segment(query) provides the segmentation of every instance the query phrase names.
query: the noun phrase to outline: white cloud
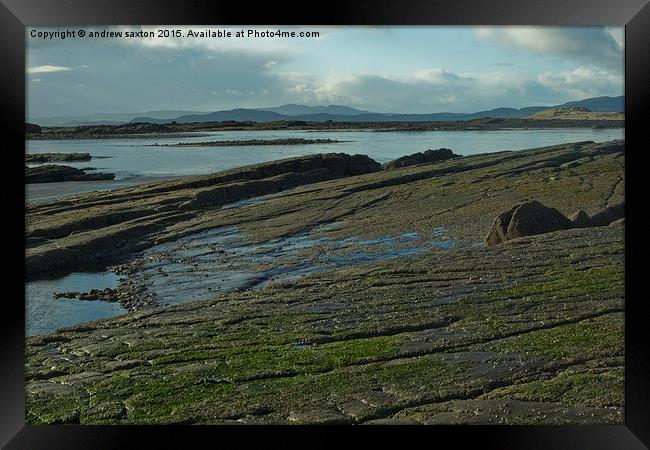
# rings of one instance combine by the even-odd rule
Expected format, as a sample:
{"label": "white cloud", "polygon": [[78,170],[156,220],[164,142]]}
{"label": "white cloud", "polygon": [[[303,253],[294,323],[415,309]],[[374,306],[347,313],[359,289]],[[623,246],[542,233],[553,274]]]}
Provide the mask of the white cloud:
{"label": "white cloud", "polygon": [[560,57],[584,65],[610,69],[621,70],[623,61],[623,47],[622,30],[618,28],[592,27],[543,27],[521,26],[507,26],[505,27],[480,27],[476,32],[476,37],[481,41],[490,41],[515,50],[544,55]]}
{"label": "white cloud", "polygon": [[600,69],[581,67],[571,72],[547,72],[537,75],[522,74],[502,71],[454,73],[440,68],[423,69],[408,75],[366,73],[346,74],[331,74],[322,78],[305,73],[288,73],[278,74],[285,86],[285,97],[287,101],[311,104],[334,103],[358,106],[381,112],[473,112],[498,106],[515,107],[556,104],[567,101],[603,95],[622,95],[622,77]]}
{"label": "white cloud", "polygon": [[42,65],[40,66],[35,66],[27,68],[27,73],[33,74],[42,73],[51,73],[67,71],[73,70],[69,67],[60,66],[52,65]]}
{"label": "white cloud", "polygon": [[584,67],[580,67],[572,71],[556,73],[546,72],[537,76],[540,83],[555,91],[577,98],[587,98],[602,95],[603,92],[609,92],[617,88],[622,90],[623,80],[622,74],[616,75],[606,71]]}

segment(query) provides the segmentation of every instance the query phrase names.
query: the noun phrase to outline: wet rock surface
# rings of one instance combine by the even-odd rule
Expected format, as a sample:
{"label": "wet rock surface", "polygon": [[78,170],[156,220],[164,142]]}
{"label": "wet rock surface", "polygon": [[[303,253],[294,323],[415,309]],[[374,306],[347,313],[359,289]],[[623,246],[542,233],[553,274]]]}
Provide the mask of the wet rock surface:
{"label": "wet rock surface", "polygon": [[[160,288],[179,287],[184,276],[195,286],[180,297],[191,295],[198,285],[224,287],[225,274],[235,281],[237,272],[263,272],[279,267],[289,274],[300,274],[299,264],[320,268],[295,278],[276,278],[273,283],[256,282],[255,289],[217,291],[200,301],[138,310],[112,319],[90,322],[27,339],[27,423],[190,423],[299,424],[322,423],[516,423],[528,424],[623,423],[624,385],[624,225],[565,229],[507,240],[497,247],[480,244],[493,222],[494,214],[533,198],[566,214],[581,209],[590,215],[623,201],[623,142],[601,144],[583,143],[462,158],[329,180],[263,196],[255,201],[186,210],[155,211],[157,207],[179,205],[215,183],[264,176],[260,167],[112,192],[91,194],[76,199],[27,207],[28,266],[48,251],[63,258],[126,249],[120,272],[136,296],[157,291],[143,284],[160,280]],[[587,157],[592,158],[574,167],[560,165]],[[446,248],[431,243],[454,242]]]}
{"label": "wet rock surface", "polygon": [[[109,320],[88,323],[27,340],[27,415],[29,423],[267,423],[373,423],[382,422],[447,423],[622,423],[623,389],[624,232],[619,226],[567,230],[509,241],[497,247],[468,247],[312,274],[297,281],[218,296],[211,299],[132,313]],[[291,392],[291,396],[278,396],[277,392]]]}
{"label": "wet rock surface", "polygon": [[[210,175],[80,196],[76,198],[26,207],[27,269],[27,277],[42,276],[46,271],[82,269],[90,264],[111,264],[161,239],[175,239],[194,232],[224,226],[240,226],[244,234],[261,241],[297,233],[320,224],[340,220],[346,223],[348,235],[367,237],[416,231],[426,233],[435,227],[444,226],[458,239],[474,239],[489,230],[496,212],[510,209],[512,205],[532,197],[567,214],[582,208],[592,213],[622,199],[622,172],[617,170],[623,165],[624,141],[599,144],[586,142],[513,152],[506,152],[451,159],[435,163],[382,171],[381,166],[365,156],[329,157],[318,155],[251,166]],[[222,205],[294,188],[294,192],[277,195],[273,202],[254,208],[221,210]],[[591,160],[574,168],[561,169],[562,163],[584,159],[587,155]],[[343,178],[313,187],[299,187],[297,183]],[[602,178],[593,177],[593,170],[604,170]]]}
{"label": "wet rock surface", "polygon": [[[138,250],[153,234],[163,232],[168,225],[184,223],[210,210],[238,201],[291,189],[301,185],[375,172],[381,169],[381,165],[365,155],[318,154],[309,156],[283,160],[235,169],[206,176],[189,178],[117,191],[113,193],[95,193],[84,197],[88,203],[83,200],[65,200],[47,204],[28,206],[27,238],[32,242],[42,244],[28,247],[27,275],[84,266],[102,261],[108,262]],[[77,173],[78,169],[66,168],[65,173]],[[46,238],[44,243],[37,238]],[[45,167],[65,167],[61,166],[40,166]]]}
{"label": "wet rock surface", "polygon": [[214,295],[265,287],[272,284],[297,280],[314,273],[420,254],[437,249],[446,249],[471,244],[450,240],[441,229],[432,230],[430,234],[404,233],[394,236],[383,236],[373,239],[360,239],[354,236],[344,239],[334,239],[320,235],[324,231],[340,228],[339,224],[331,223],[294,235],[257,244],[247,243],[237,227],[218,228],[193,234],[174,241],[159,244],[133,256],[129,261],[111,268],[115,272],[127,277],[119,284],[118,293],[128,287],[132,290],[137,286],[139,290],[133,297],[133,306],[144,307],[156,305],[175,304],[210,298]]}

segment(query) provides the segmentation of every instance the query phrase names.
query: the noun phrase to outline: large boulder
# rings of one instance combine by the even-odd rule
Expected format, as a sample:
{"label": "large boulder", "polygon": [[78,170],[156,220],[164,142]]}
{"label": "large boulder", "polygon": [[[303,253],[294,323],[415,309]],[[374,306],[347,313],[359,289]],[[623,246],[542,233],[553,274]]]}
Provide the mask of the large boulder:
{"label": "large boulder", "polygon": [[496,218],[492,228],[486,238],[486,244],[489,246],[498,244],[507,240],[525,236],[541,234],[555,231],[568,229],[573,227],[572,222],[557,209],[548,207],[537,201],[533,200],[517,205],[510,210],[501,214]]}
{"label": "large boulder", "polygon": [[452,150],[445,148],[439,148],[441,149],[433,150],[429,149],[424,152],[420,152],[413,154],[401,157],[384,165],[385,170],[425,163],[432,163],[460,156],[453,153]]}
{"label": "large boulder", "polygon": [[492,228],[488,234],[486,238],[486,244],[490,246],[498,244],[507,240],[507,232],[510,221],[515,210],[519,205],[517,205],[507,212],[503,212],[496,217],[493,224]]}
{"label": "large boulder", "polygon": [[605,226],[617,220],[625,217],[625,206],[624,201],[620,203],[616,204],[597,212],[591,216],[591,220],[592,226]]}
{"label": "large boulder", "polygon": [[578,210],[578,211],[568,218],[571,220],[573,227],[578,228],[584,228],[592,226],[592,222],[590,217],[587,213],[582,210]]}

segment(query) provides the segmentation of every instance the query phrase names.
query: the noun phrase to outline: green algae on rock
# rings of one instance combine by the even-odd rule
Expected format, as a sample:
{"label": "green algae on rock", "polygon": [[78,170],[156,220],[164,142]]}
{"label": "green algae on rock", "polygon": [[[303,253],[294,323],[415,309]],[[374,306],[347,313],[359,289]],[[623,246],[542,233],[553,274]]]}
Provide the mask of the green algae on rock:
{"label": "green algae on rock", "polygon": [[624,225],[571,228],[512,239],[491,248],[481,244],[498,212],[534,198],[566,215],[580,209],[590,215],[623,201],[624,143],[620,141],[598,144],[584,142],[522,151],[472,156],[388,170],[374,166],[364,173],[329,179],[262,196],[263,201],[240,208],[222,208],[226,200],[179,209],[179,205],[197,198],[199,192],[246,179],[265,180],[269,168],[255,167],[107,193],[84,194],[77,199],[27,206],[27,236],[42,238],[28,248],[28,261],[42,272],[56,252],[67,260],[62,269],[102,259],[120,245],[126,259],[133,251],[220,227],[237,227],[249,243],[264,243],[310,230],[315,237],[370,239],[403,233],[441,233],[463,244],[403,257],[317,272],[302,278],[182,304],[140,311],[63,329],[49,335],[26,338],[27,423],[141,424],[148,423],[230,424],[397,423],[452,424],[547,424],[624,423]]}

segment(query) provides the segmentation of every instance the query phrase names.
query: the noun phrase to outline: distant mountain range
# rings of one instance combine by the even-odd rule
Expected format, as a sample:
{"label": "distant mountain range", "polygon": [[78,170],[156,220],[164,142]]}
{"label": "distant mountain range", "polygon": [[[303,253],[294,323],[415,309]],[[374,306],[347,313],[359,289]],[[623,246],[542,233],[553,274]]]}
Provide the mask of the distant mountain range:
{"label": "distant mountain range", "polygon": [[115,124],[132,122],[166,123],[175,122],[179,123],[239,121],[267,122],[288,120],[312,122],[397,122],[469,120],[486,117],[501,118],[526,118],[545,110],[552,108],[574,106],[582,107],[594,112],[624,112],[624,96],[617,97],[600,97],[568,102],[561,105],[545,106],[534,106],[518,109],[505,107],[471,113],[452,113],[446,112],[421,114],[377,113],[339,105],[311,106],[292,104],[275,107],[250,109],[242,108],[210,112],[174,111],[175,110],[151,111],[142,113],[96,114],[80,117],[34,118],[28,121],[44,126],[61,126]]}

